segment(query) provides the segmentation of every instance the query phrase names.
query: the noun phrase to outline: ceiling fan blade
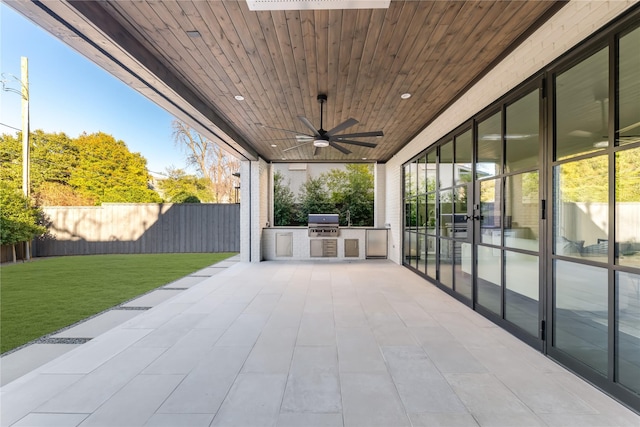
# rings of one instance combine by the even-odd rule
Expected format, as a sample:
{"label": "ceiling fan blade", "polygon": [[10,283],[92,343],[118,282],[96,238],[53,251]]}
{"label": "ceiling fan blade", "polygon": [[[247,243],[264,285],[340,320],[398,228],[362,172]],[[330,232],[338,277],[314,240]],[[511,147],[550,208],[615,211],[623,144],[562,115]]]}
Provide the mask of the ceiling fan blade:
{"label": "ceiling fan blade", "polygon": [[375,148],[378,144],[352,140],[335,139],[334,142],[356,145],[371,148]]}
{"label": "ceiling fan blade", "polygon": [[301,147],[310,143],[314,141],[309,141],[304,143],[296,145],[297,146],[290,147],[282,150],[283,153],[297,148]]}
{"label": "ceiling fan blade", "polygon": [[299,142],[313,141],[313,136],[301,135],[295,135],[297,136],[292,136],[284,138],[266,139],[265,139],[260,140],[264,142],[275,141],[290,141],[295,139]]}
{"label": "ceiling fan blade", "polygon": [[298,135],[302,135],[307,136],[311,138],[313,138],[313,135],[309,135],[296,131],[287,129],[272,127],[267,125],[261,124],[258,126],[262,127],[275,130],[278,130],[291,133]]}
{"label": "ceiling fan blade", "polygon": [[314,150],[313,156],[317,156],[318,155],[320,151],[320,147],[315,147]]}
{"label": "ceiling fan blade", "polygon": [[329,141],[329,145],[334,148],[335,148],[340,151],[344,154],[351,154],[351,151],[335,143],[336,142]]}
{"label": "ceiling fan blade", "polygon": [[334,134],[354,125],[359,123],[356,119],[350,118],[349,119],[330,130],[325,133],[329,136],[333,136]]}
{"label": "ceiling fan blade", "polygon": [[298,117],[313,133],[316,137],[320,137],[321,136],[312,124],[306,117],[302,116],[298,116]]}
{"label": "ceiling fan blade", "polygon": [[345,138],[364,137],[380,137],[384,136],[383,132],[381,131],[371,131],[369,132],[362,132],[347,134],[334,135],[335,138]]}

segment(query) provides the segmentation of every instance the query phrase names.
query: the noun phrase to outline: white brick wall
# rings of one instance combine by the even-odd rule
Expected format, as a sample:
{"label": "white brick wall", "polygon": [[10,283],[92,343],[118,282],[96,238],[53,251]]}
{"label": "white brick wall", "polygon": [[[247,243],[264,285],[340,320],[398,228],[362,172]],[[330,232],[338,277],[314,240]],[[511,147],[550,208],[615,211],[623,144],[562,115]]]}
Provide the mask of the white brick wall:
{"label": "white brick wall", "polygon": [[397,263],[401,263],[401,256],[402,220],[401,211],[402,213],[401,177],[402,163],[407,160],[401,161],[397,155],[392,160],[386,164],[386,175],[387,179],[385,192],[386,204],[385,208],[386,216],[386,223],[390,224],[390,228],[388,236],[389,244],[388,258]]}
{"label": "white brick wall", "polygon": [[384,228],[386,219],[386,165],[382,164],[376,164],[374,167],[374,226],[378,228]]}
{"label": "white brick wall", "polygon": [[251,224],[251,204],[252,206],[251,199],[252,195],[250,190],[251,170],[251,162],[247,161],[242,161],[240,171],[240,188],[241,206],[240,213],[241,217],[240,226],[240,254],[242,262],[249,262],[251,258],[251,235],[252,231]]}
{"label": "white brick wall", "polygon": [[241,166],[241,209],[240,236],[241,262],[260,262],[262,259],[261,242],[262,236],[262,229],[269,220],[269,212],[270,196],[269,192],[270,184],[269,164],[261,159],[258,161],[242,161]]}
{"label": "white brick wall", "polygon": [[635,4],[638,1],[594,1],[572,0],[466,93],[386,164],[386,222],[391,224],[389,254],[389,258],[397,263],[401,262],[402,221],[401,188],[401,165],[413,157],[499,98],[539,71]]}

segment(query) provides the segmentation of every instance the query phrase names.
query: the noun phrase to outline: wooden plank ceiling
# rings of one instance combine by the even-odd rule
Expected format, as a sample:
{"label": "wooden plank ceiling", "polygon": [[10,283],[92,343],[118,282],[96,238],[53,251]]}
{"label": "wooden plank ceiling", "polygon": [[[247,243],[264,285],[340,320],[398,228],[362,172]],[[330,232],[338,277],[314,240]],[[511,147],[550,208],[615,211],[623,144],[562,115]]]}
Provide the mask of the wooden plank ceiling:
{"label": "wooden plank ceiling", "polygon": [[[245,1],[173,1],[140,0],[136,1],[102,1],[97,4],[131,36],[161,63],[263,158],[269,161],[345,161],[350,160],[387,161],[406,144],[494,62],[512,48],[520,37],[559,7],[554,1],[391,1],[389,9],[350,10],[250,11]],[[345,133],[383,130],[384,137],[357,138],[362,141],[377,143],[377,148],[341,144],[353,152],[347,156],[333,147],[321,148],[315,157],[313,143],[296,140],[296,135],[311,132],[297,116],[305,116],[316,128],[320,127],[320,105],[317,101],[317,94],[328,95],[322,126],[328,130],[352,117],[360,123],[347,129]],[[411,99],[400,99],[402,93],[411,93]],[[234,98],[238,95],[245,97],[241,102]],[[289,129],[291,133],[271,128]]]}

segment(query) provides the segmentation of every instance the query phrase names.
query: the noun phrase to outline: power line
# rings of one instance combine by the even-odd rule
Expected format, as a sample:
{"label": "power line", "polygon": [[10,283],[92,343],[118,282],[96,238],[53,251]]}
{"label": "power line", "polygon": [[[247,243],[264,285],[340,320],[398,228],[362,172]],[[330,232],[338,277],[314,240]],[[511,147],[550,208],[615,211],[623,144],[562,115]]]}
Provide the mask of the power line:
{"label": "power line", "polygon": [[4,126],[11,129],[18,131],[22,131],[22,129],[18,128],[2,123],[0,123],[1,126]]}

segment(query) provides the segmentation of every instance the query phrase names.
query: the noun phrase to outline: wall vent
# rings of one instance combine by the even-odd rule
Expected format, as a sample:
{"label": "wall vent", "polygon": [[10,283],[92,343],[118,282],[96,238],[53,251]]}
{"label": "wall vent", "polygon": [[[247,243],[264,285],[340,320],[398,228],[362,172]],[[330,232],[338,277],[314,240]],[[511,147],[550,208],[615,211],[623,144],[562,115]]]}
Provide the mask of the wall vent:
{"label": "wall vent", "polygon": [[294,10],[350,9],[384,9],[388,8],[390,4],[390,0],[247,0],[248,7],[252,11],[271,11]]}

